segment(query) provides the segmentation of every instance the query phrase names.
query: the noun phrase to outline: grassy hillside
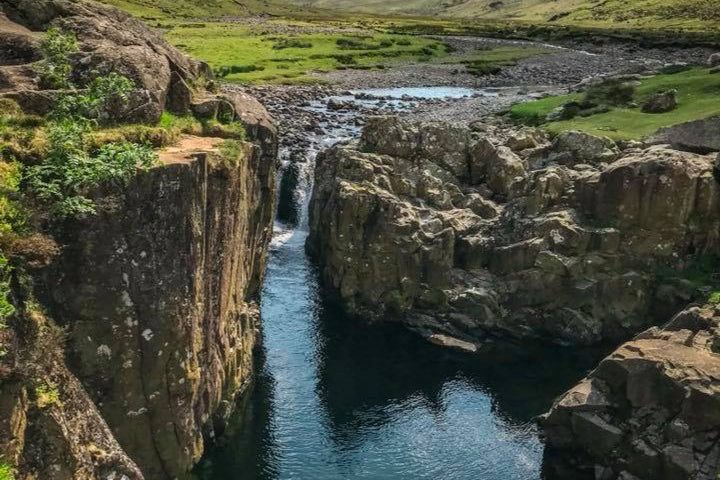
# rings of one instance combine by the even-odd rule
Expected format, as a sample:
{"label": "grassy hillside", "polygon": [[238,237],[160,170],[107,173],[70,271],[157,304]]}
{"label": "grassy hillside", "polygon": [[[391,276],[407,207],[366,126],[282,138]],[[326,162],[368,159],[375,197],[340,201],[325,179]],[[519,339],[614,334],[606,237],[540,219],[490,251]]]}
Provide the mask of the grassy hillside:
{"label": "grassy hillside", "polygon": [[262,13],[277,15],[296,14],[303,13],[305,9],[292,4],[273,0],[98,0],[103,3],[110,4],[143,18],[166,18],[181,19],[232,16],[245,16]]}
{"label": "grassy hillside", "polygon": [[616,107],[607,111],[584,117],[580,116],[569,120],[544,123],[537,120],[543,118],[552,110],[570,101],[574,101],[580,99],[580,93],[546,98],[538,101],[518,104],[512,107],[510,116],[519,122],[532,124],[541,123],[543,127],[552,132],[559,132],[572,129],[582,130],[594,134],[607,136],[617,140],[639,139],[653,133],[662,127],[710,116],[720,114],[720,76],[709,72],[707,68],[696,68],[682,73],[659,75],[643,80],[637,88],[634,98],[640,105],[653,94],[670,89],[675,89],[678,93],[678,107],[668,113],[643,113],[639,107]]}
{"label": "grassy hillside", "polygon": [[348,11],[357,11],[384,14],[438,15],[468,19],[505,19],[532,22],[545,22],[562,25],[568,24],[584,26],[644,28],[674,28],[706,30],[720,30],[720,1],[716,0],[512,0],[286,0],[295,4]]}

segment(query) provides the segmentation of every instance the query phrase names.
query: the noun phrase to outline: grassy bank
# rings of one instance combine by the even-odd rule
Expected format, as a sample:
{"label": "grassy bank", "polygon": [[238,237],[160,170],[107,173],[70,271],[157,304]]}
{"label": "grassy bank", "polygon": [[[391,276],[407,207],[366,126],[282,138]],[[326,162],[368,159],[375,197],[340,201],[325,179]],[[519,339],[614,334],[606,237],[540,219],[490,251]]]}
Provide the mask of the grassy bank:
{"label": "grassy bank", "polygon": [[639,106],[652,95],[662,90],[677,89],[678,108],[666,113],[643,113],[640,108],[616,107],[607,112],[555,122],[545,122],[544,119],[550,111],[570,101],[578,100],[582,94],[573,94],[551,97],[536,101],[513,106],[510,113],[511,117],[520,122],[530,124],[539,124],[554,133],[573,128],[595,134],[604,135],[617,140],[639,139],[653,133],[662,127],[697,119],[720,113],[720,74],[711,74],[707,68],[695,68],[689,71],[673,74],[659,75],[644,79],[636,89],[634,99]]}
{"label": "grassy bank", "polygon": [[239,82],[276,82],[293,83],[318,81],[309,73],[330,71],[336,69],[358,69],[383,68],[385,64],[398,61],[425,61],[447,55],[444,45],[437,40],[414,36],[370,33],[366,34],[318,33],[287,34],[259,33],[256,28],[238,24],[212,23],[189,25],[177,24],[170,29],[166,36],[171,42],[191,55],[210,64],[214,71],[226,81]]}

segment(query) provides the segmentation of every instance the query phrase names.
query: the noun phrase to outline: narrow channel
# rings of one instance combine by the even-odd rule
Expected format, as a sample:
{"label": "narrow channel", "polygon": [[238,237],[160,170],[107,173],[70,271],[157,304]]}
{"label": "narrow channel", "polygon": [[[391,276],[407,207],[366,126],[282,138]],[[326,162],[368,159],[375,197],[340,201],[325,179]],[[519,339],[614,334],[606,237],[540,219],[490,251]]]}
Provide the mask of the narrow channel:
{"label": "narrow channel", "polygon": [[[393,323],[368,325],[346,315],[324,295],[311,260],[307,257],[304,246],[308,231],[307,207],[311,185],[301,181],[297,197],[299,218],[294,228],[277,220],[262,297],[262,340],[254,386],[233,418],[223,439],[204,459],[197,474],[204,480],[367,480],[430,479],[540,480],[543,445],[532,419],[548,409],[554,398],[584,375],[594,358],[563,350],[503,345],[479,355],[467,355],[436,347]],[[331,127],[322,142],[327,145],[358,132],[350,115],[346,124]]]}

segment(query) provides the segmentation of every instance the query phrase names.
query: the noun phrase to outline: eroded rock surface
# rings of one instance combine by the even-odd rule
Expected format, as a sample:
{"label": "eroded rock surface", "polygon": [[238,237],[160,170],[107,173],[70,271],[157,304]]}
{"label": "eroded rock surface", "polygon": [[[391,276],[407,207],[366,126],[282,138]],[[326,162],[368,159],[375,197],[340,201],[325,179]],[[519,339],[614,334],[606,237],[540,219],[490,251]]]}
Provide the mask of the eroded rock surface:
{"label": "eroded rock surface", "polygon": [[70,366],[88,390],[121,445],[140,466],[147,479],[184,478],[203,452],[203,439],[221,432],[225,418],[231,411],[235,395],[242,390],[252,374],[252,352],[258,328],[259,316],[257,302],[274,208],[274,162],[249,143],[239,159],[227,159],[215,154],[202,154],[141,173],[126,190],[109,189],[97,199],[101,208],[97,217],[68,225],[56,236],[67,247],[45,276],[48,303],[57,320],[68,329],[68,353]]}
{"label": "eroded rock surface", "polygon": [[625,479],[652,480],[715,480],[720,469],[720,311],[714,306],[688,308],[662,328],[653,327],[623,345],[608,357],[585,379],[559,399],[541,421],[546,437],[546,468],[551,478],[606,480]]}
{"label": "eroded rock surface", "polygon": [[375,318],[396,318],[428,338],[452,338],[477,345],[494,337],[539,338],[566,344],[590,344],[611,339],[624,339],[685,304],[695,291],[658,276],[660,268],[670,273],[687,267],[700,252],[717,253],[719,187],[712,175],[713,157],[677,151],[664,146],[621,151],[612,141],[571,132],[550,143],[528,139],[528,131],[510,135],[490,129],[479,132],[436,124],[414,124],[391,118],[375,118],[366,125],[361,141],[339,144],[320,155],[316,171],[316,184],[311,206],[311,234],[307,246],[320,263],[323,282],[334,290],[351,312]]}

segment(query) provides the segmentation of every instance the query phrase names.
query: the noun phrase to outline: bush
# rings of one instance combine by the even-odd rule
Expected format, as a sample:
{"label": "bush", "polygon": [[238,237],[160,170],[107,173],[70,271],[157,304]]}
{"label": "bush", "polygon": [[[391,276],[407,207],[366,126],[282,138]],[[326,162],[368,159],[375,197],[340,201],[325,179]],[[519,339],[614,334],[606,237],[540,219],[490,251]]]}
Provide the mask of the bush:
{"label": "bush", "polygon": [[64,32],[55,28],[50,28],[39,45],[44,59],[36,65],[36,73],[39,75],[41,83],[45,88],[56,89],[67,89],[71,87],[70,80],[70,76],[72,68],[68,58],[70,54],[78,51],[77,41],[73,33],[69,32]]}
{"label": "bush", "polygon": [[11,466],[4,462],[0,462],[0,480],[14,480],[15,478],[14,476],[13,469]]}
{"label": "bush", "polygon": [[312,42],[298,39],[294,38],[288,38],[286,39],[282,39],[278,41],[274,44],[272,48],[276,50],[280,50],[290,48],[298,48],[305,49],[312,48],[313,46]]}
{"label": "bush", "polygon": [[224,78],[231,74],[242,73],[247,73],[257,71],[261,71],[265,70],[265,66],[260,66],[253,64],[248,65],[238,65],[222,66],[214,70],[215,75],[220,78]]}
{"label": "bush", "polygon": [[77,120],[93,119],[103,123],[110,123],[113,113],[122,108],[128,99],[128,94],[134,85],[131,80],[116,73],[111,73],[106,76],[96,78],[90,83],[85,91],[65,95],[60,98],[56,106],[51,114],[51,118],[73,118]]}
{"label": "bush", "polygon": [[70,120],[65,120],[53,124],[49,127],[48,134],[49,145],[47,154],[41,164],[27,168],[24,177],[24,183],[37,200],[48,205],[52,214],[61,218],[94,214],[96,210],[94,202],[86,196],[90,188],[102,182],[114,180],[126,181],[138,165],[147,168],[155,162],[155,156],[150,147],[124,142],[106,144],[91,154],[87,151],[87,127],[81,123]]}
{"label": "bush", "polygon": [[588,105],[599,105],[622,106],[630,104],[633,100],[635,92],[636,83],[619,77],[620,78],[609,78],[589,86],[585,92],[584,103]]}
{"label": "bush", "polygon": [[5,326],[5,320],[16,311],[9,299],[10,293],[10,285],[11,267],[10,267],[7,259],[1,251],[0,254],[0,328]]}
{"label": "bush", "polygon": [[356,39],[350,38],[338,38],[336,42],[337,47],[342,50],[377,50],[383,47],[379,44],[375,44],[367,42],[363,40]]}

